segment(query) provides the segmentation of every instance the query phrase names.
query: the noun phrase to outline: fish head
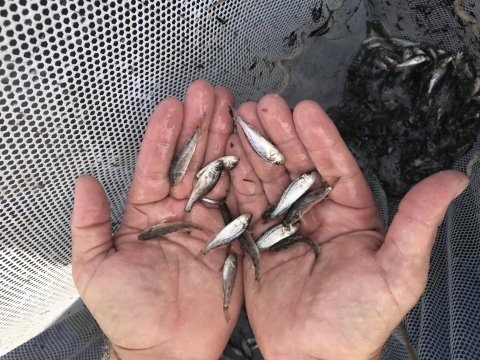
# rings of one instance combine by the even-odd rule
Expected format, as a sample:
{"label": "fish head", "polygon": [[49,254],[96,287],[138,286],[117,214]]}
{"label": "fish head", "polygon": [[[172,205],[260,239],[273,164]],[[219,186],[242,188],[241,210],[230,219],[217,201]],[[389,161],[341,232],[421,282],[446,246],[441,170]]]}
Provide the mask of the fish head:
{"label": "fish head", "polygon": [[289,230],[291,234],[292,232],[292,234],[296,232],[299,228],[301,224],[301,223],[302,222],[298,221],[296,222],[291,225],[290,224],[290,228]]}
{"label": "fish head", "polygon": [[182,175],[180,172],[176,172],[176,173],[170,175],[170,182],[171,186],[174,186],[178,184],[181,180],[183,176]]}
{"label": "fish head", "polygon": [[304,174],[305,179],[308,180],[315,182],[317,178],[319,174],[316,170],[312,170],[314,171],[310,171]]}
{"label": "fish head", "polygon": [[238,157],[234,156],[225,156],[223,159],[223,165],[226,170],[230,170],[236,167],[240,160]]}
{"label": "fish head", "polygon": [[248,223],[249,225],[252,219],[252,214],[248,213],[249,214],[243,214],[242,217],[242,223],[246,224],[248,227]]}
{"label": "fish head", "polygon": [[272,154],[271,155],[269,160],[273,163],[279,165],[283,165],[285,164],[285,160],[283,155],[280,153],[276,152]]}

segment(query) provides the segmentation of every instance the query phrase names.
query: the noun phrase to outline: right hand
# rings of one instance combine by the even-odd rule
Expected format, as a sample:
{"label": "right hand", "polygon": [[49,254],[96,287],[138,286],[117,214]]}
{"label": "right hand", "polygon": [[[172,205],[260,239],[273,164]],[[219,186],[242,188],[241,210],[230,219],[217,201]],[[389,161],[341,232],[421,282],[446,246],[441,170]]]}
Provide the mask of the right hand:
{"label": "right hand", "polygon": [[279,148],[286,158],[285,166],[272,165],[261,159],[249,145],[242,131],[229,137],[226,154],[240,157],[240,164],[230,172],[237,202],[234,215],[247,212],[253,213],[254,235],[255,240],[271,224],[265,225],[260,217],[269,204],[277,201],[286,186],[296,177],[316,168],[326,182],[340,178],[328,198],[317,205],[301,219],[302,223],[299,233],[308,235],[320,245],[320,255],[311,277],[309,273],[314,255],[308,247],[300,245],[280,253],[261,252],[263,262],[259,293],[253,291],[254,272],[248,259],[244,260],[245,294],[248,316],[260,349],[265,359],[338,359],[347,360],[378,359],[385,342],[395,328],[418,300],[426,285],[430,254],[438,228],[451,201],[463,191],[468,184],[468,178],[460,172],[446,171],[433,175],[412,188],[402,201],[388,232],[383,227],[375,201],[366,180],[333,123],[319,106],[310,100],[298,104],[293,113],[283,99],[275,95],[267,95],[258,103],[244,103],[238,110],[239,114]]}

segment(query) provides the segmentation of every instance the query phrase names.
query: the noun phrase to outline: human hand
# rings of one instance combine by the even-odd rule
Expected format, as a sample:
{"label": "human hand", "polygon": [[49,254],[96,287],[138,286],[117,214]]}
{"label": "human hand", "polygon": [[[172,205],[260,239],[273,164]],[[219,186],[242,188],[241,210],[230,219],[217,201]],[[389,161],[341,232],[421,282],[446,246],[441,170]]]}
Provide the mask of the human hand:
{"label": "human hand", "polygon": [[237,110],[243,119],[275,144],[285,156],[286,162],[284,166],[269,164],[256,155],[241,130],[229,137],[226,154],[240,157],[240,164],[230,173],[237,202],[232,215],[247,212],[253,213],[254,239],[273,223],[264,224],[260,217],[269,204],[278,200],[282,192],[293,179],[310,170],[317,169],[325,181],[339,180],[327,199],[319,203],[301,219],[302,225],[298,232],[310,236],[320,245],[320,256],[311,276],[309,274],[313,261],[313,252],[306,246],[298,246],[279,253],[262,252],[263,262],[259,293],[253,291],[254,272],[248,259],[244,264],[244,286],[247,312],[260,349],[265,359],[304,359],[347,360],[378,359],[385,341],[420,297],[426,285],[430,254],[438,228],[445,214],[448,205],[468,184],[467,176],[455,171],[446,171],[433,175],[412,188],[402,201],[388,232],[384,229],[371,191],[359,168],[331,120],[317,104],[311,101],[304,101],[298,104],[293,113],[283,99],[275,95],[267,95],[258,103],[245,103]]}
{"label": "human hand", "polygon": [[[238,317],[243,300],[242,276],[237,276],[230,305],[231,321],[226,323],[222,309],[222,274],[217,271],[225,259],[225,251],[213,251],[202,259],[195,260],[195,256],[209,239],[196,229],[190,234],[180,232],[147,241],[137,240],[138,234],[148,227],[161,222],[181,222],[187,199],[191,192],[193,177],[203,163],[224,156],[227,139],[233,130],[233,123],[228,111],[228,105],[233,106],[233,95],[226,88],[214,88],[205,81],[196,81],[188,88],[183,105],[178,99],[167,98],[158,105],[149,121],[137,161],[136,168],[120,229],[112,238],[111,232],[109,203],[101,184],[92,177],[80,177],[76,183],[74,208],[71,220],[73,247],[72,271],[75,284],[84,302],[112,343],[112,358],[131,359],[219,359]],[[169,169],[173,158],[191,135],[199,122],[203,125],[196,149],[184,178],[177,186],[169,187]],[[217,233],[224,226],[219,210],[199,202],[192,208],[190,222],[206,226]],[[223,173],[217,185],[208,196],[213,199],[224,198],[229,188],[229,176]],[[242,256],[238,257],[238,272],[242,273]]]}

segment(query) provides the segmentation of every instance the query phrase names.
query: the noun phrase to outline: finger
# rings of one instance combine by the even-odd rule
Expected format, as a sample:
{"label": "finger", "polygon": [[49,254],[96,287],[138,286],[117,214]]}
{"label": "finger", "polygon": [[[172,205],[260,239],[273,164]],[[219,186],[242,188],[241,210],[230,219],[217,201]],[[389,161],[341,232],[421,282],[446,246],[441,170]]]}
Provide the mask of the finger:
{"label": "finger", "polygon": [[76,182],[74,204],[71,219],[72,245],[72,271],[75,284],[80,294],[83,295],[83,289],[99,264],[114,251],[111,232],[110,215],[109,203],[103,188],[101,184],[94,178],[89,176],[82,176]]}
{"label": "finger", "polygon": [[430,255],[438,229],[445,215],[447,208],[452,200],[456,198],[468,185],[468,178],[462,173],[455,171],[445,171],[433,175],[420,182],[409,191],[401,202],[387,234],[384,244],[377,253],[378,260],[383,268],[392,293],[406,312],[413,307],[425,288],[428,272]]}
{"label": "finger", "polygon": [[263,97],[258,104],[257,110],[261,125],[275,145],[285,157],[285,166],[289,173],[291,180],[311,170],[315,169],[315,166],[311,160],[304,145],[298,135],[293,120],[293,115],[289,106],[281,96],[274,94],[270,94]]}
{"label": "finger", "polygon": [[239,163],[235,168],[230,171],[230,175],[237,203],[237,209],[239,214],[250,213],[252,214],[252,224],[260,219],[261,215],[268,205],[268,201],[265,195],[261,182],[251,164],[242,146],[242,144],[238,134],[232,134],[229,138],[227,143],[226,154],[236,156],[240,159]]}
{"label": "finger", "polygon": [[[246,137],[241,126],[237,126],[238,131],[244,151],[251,165],[255,171],[262,184],[266,197],[270,203],[278,201],[281,195],[290,182],[290,178],[284,166],[270,163],[261,158],[253,149]],[[256,104],[252,102],[248,102],[243,104],[238,108],[238,112],[245,121],[247,123],[254,127],[261,135],[267,139],[270,139],[262,126],[258,117]]]}
{"label": "finger", "polygon": [[166,197],[170,189],[169,178],[169,169],[173,159],[176,141],[182,126],[183,106],[179,100],[174,98],[168,98],[161,101],[150,118],[140,150],[136,166],[135,172],[127,202],[134,204],[144,204],[159,201]]}
{"label": "finger", "polygon": [[[232,93],[225,87],[214,87],[215,99],[213,112],[208,134],[207,146],[205,152],[204,163],[217,159],[221,157],[225,156],[225,151],[228,138],[233,132],[233,121],[229,113],[229,106],[234,106],[234,98]],[[229,189],[229,177],[228,172],[224,171],[215,187],[207,196],[209,199],[224,199]]]}
{"label": "finger", "polygon": [[182,180],[175,186],[170,188],[170,194],[177,199],[186,199],[191,193],[194,175],[198,172],[203,162],[207,141],[211,116],[213,111],[215,95],[213,87],[206,81],[199,80],[192,83],[187,90],[184,102],[184,116],[181,130],[177,140],[175,153],[177,155],[194,133],[197,126],[201,126],[201,130],[198,140],[195,151],[188,166],[187,170]]}
{"label": "finger", "polygon": [[340,204],[352,207],[362,208],[372,206],[375,204],[372,192],[368,184],[356,162],[339,133],[334,124],[320,106],[312,101],[302,101],[295,107],[293,115],[296,130],[301,140],[305,146],[310,157],[319,172],[326,181],[333,181],[339,179],[334,188],[329,195],[329,198]]}

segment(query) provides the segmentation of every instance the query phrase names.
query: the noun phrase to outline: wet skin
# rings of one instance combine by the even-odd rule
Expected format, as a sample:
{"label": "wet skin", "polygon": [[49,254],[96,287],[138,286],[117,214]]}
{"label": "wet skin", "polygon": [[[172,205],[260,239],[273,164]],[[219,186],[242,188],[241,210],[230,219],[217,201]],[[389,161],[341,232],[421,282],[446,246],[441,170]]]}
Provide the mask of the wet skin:
{"label": "wet skin", "polygon": [[[449,203],[468,185],[468,179],[459,172],[445,171],[429,177],[416,186],[405,196],[387,234],[383,227],[370,188],[330,119],[316,103],[309,101],[300,102],[292,112],[283,99],[274,95],[267,95],[258,103],[244,103],[238,110],[244,120],[253,126],[285,155],[285,165],[270,164],[258,156],[249,145],[242,131],[232,135],[233,122],[228,114],[228,105],[233,105],[233,95],[225,88],[213,88],[202,80],[189,86],[184,103],[170,97],[160,103],[149,121],[140,152],[121,227],[112,238],[108,200],[100,183],[92,177],[80,177],[76,183],[74,209],[72,216],[73,278],[81,297],[112,343],[112,359],[218,359],[233,329],[245,294],[248,316],[264,359],[377,359],[386,339],[419,298],[425,287],[430,255],[437,229]],[[232,320],[226,323],[222,309],[222,275],[218,270],[225,259],[225,248],[213,250],[200,262],[193,259],[209,238],[198,230],[169,234],[163,238],[141,241],[136,238],[146,228],[162,221],[177,222],[182,220],[184,207],[191,190],[194,175],[204,163],[224,155],[237,155],[241,161],[229,174],[224,172],[208,199],[223,199],[229,188],[227,202],[234,218],[243,213],[253,213],[252,226],[254,240],[273,223],[264,224],[261,215],[270,203],[276,202],[293,179],[306,172],[316,169],[325,181],[338,180],[328,199],[318,204],[303,217],[299,233],[309,236],[321,246],[320,256],[311,277],[309,273],[314,255],[308,247],[299,245],[278,253],[263,252],[259,293],[254,291],[254,270],[249,259],[244,259],[237,242],[232,249],[238,255],[238,274],[229,309]],[[185,176],[179,184],[171,189],[168,177],[171,161],[192,134],[199,121],[203,122],[199,142]],[[218,206],[198,201],[192,208],[190,222],[208,225],[217,233],[224,225]]]}

